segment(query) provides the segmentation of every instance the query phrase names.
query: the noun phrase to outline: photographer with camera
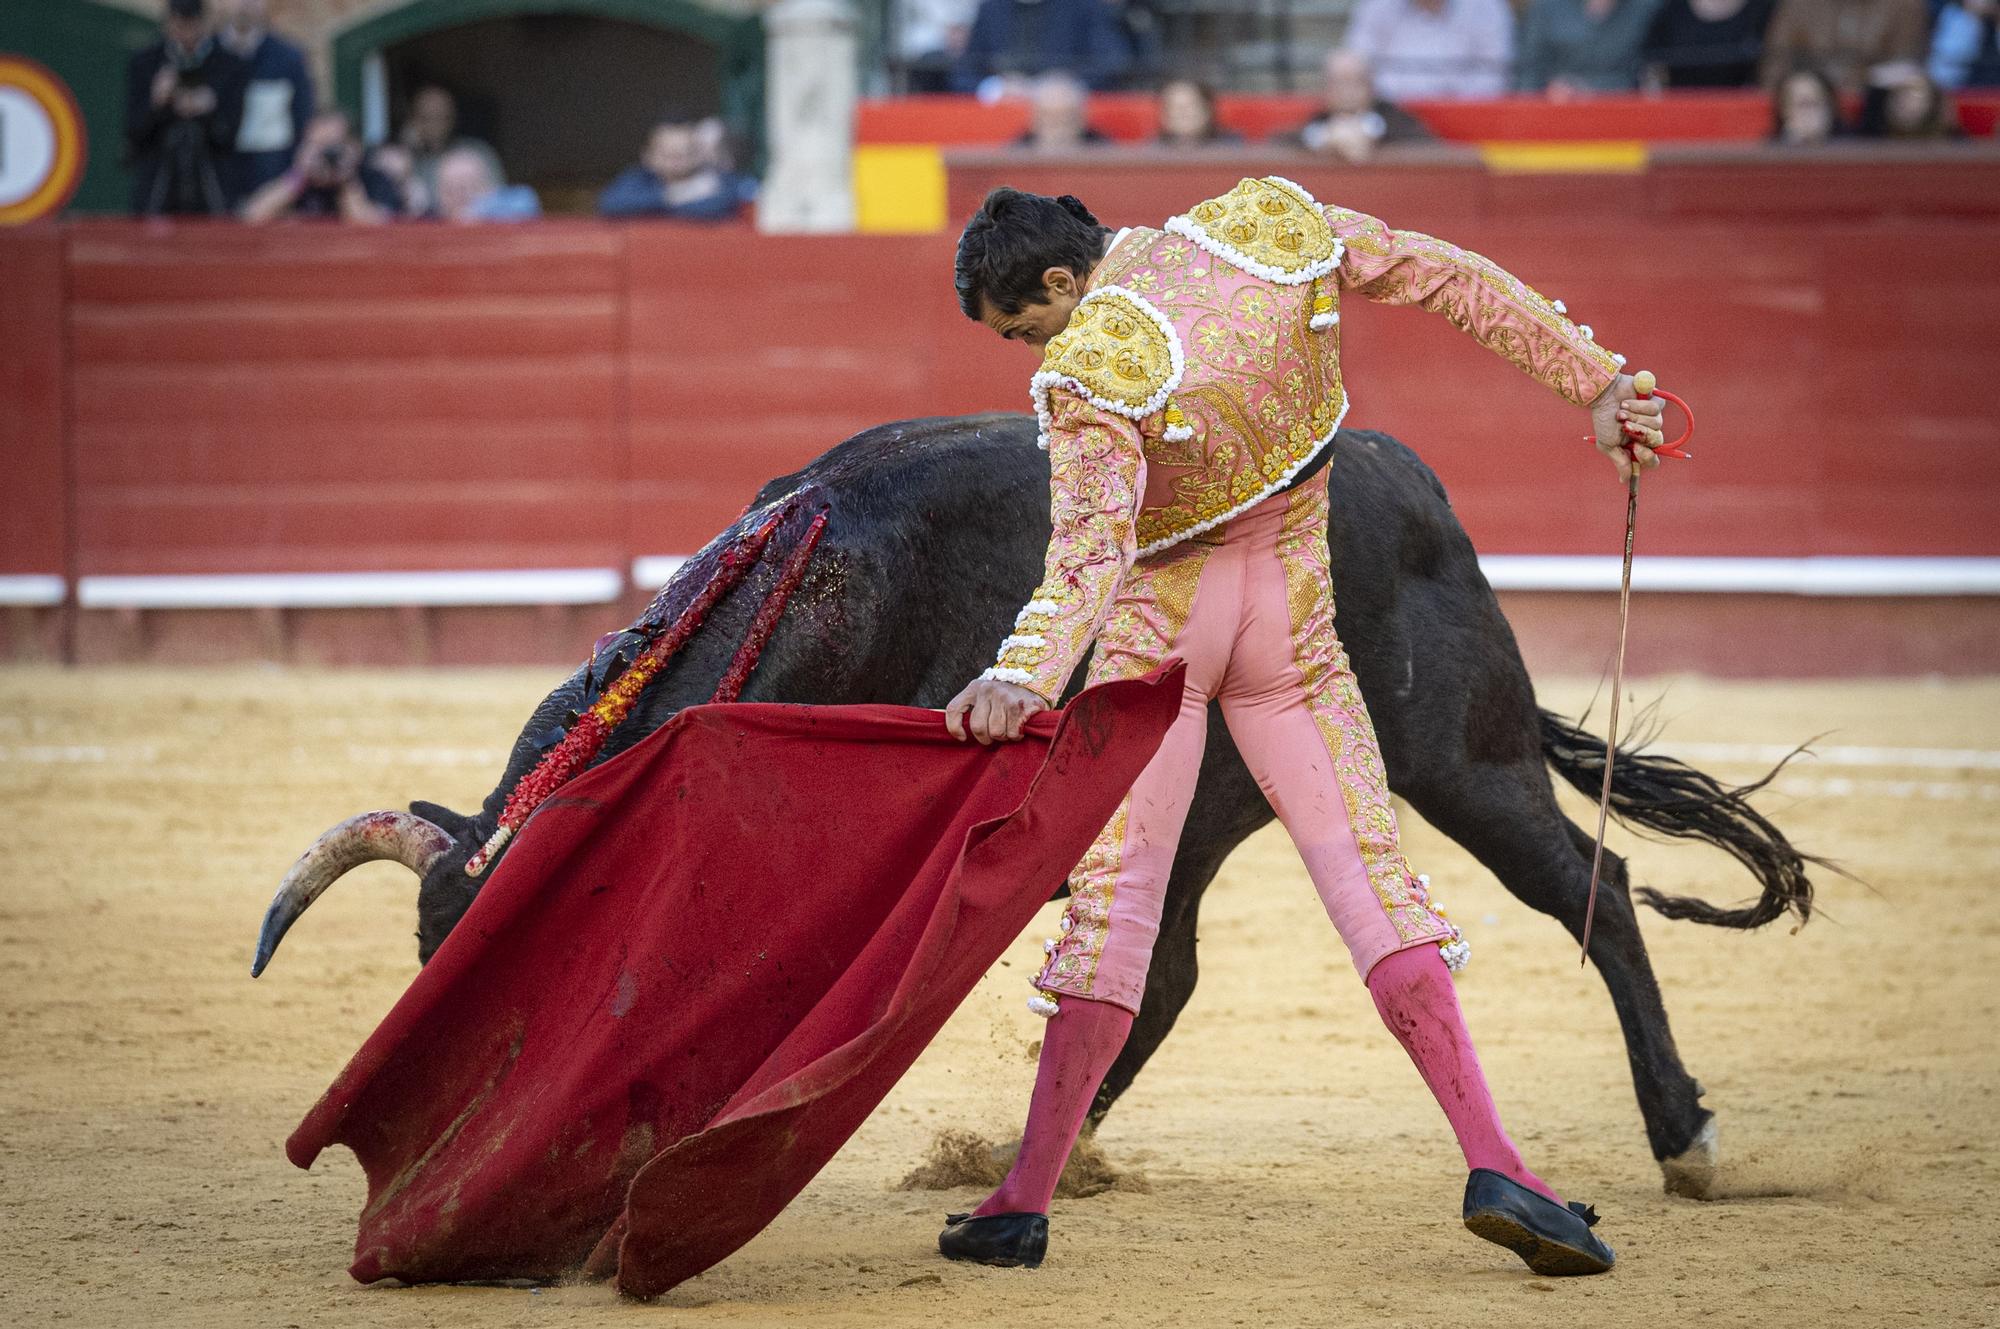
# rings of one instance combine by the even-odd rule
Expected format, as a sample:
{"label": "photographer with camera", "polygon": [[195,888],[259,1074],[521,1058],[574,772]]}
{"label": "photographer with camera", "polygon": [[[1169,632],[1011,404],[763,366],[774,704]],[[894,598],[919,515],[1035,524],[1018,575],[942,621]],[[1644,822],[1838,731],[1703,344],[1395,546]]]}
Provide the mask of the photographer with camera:
{"label": "photographer with camera", "polygon": [[363,151],[343,111],[331,110],[318,114],[309,122],[292,167],[254,193],[242,207],[242,219],[254,225],[289,218],[324,218],[373,225],[394,219],[405,211],[400,191],[392,179],[365,163]]}
{"label": "photographer with camera", "polygon": [[133,178],[132,212],[142,216],[164,214],[226,215],[232,204],[219,164],[232,149],[239,129],[248,68],[243,61],[218,44],[208,27],[204,0],[167,0],[161,40],[135,54],[127,68],[126,141]]}

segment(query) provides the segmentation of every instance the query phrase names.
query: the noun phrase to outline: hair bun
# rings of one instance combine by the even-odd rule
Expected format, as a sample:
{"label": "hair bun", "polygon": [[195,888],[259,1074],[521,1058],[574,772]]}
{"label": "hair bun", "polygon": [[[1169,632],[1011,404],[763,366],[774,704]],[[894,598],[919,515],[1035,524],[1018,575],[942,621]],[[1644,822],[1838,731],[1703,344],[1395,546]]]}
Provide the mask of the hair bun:
{"label": "hair bun", "polygon": [[1088,225],[1095,226],[1102,225],[1078,197],[1066,194],[1057,198],[1056,202],[1067,212]]}

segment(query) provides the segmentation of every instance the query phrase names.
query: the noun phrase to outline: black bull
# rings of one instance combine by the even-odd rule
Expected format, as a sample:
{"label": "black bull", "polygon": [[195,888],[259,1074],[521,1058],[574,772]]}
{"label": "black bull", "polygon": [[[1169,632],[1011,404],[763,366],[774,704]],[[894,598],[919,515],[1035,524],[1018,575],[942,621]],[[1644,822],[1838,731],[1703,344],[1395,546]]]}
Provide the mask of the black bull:
{"label": "black bull", "polygon": [[[806,522],[824,506],[827,531],[743,698],[823,704],[887,702],[938,708],[987,664],[1038,580],[1048,534],[1047,465],[1029,418],[997,415],[902,422],[868,430],[762,490],[751,512],[693,559],[663,595],[669,615],[706,582],[726,542],[777,500],[810,486],[748,579],[719,606],[610,739],[606,757],[638,742],[683,707],[707,700]],[[1537,704],[1515,640],[1438,479],[1410,450],[1383,433],[1343,431],[1331,453],[1331,558],[1342,635],[1376,726],[1392,791],[1491,870],[1515,896],[1581,935],[1593,841],[1558,809],[1549,771],[1595,796],[1605,746]],[[419,955],[426,961],[466,911],[479,887],[462,866],[493,830],[512,786],[607,680],[585,665],[546,698],[517,738],[502,779],[473,818],[427,803],[343,822],[300,861],[273,906],[258,967],[290,923],[343,870],[369,858],[397,857],[419,871]],[[1703,1194],[1716,1163],[1713,1118],[1677,1052],[1637,920],[1625,861],[1608,853],[1589,955],[1608,988],[1622,1029],[1649,1141],[1671,1190]],[[1733,910],[1641,889],[1638,897],[1665,916],[1747,929],[1811,907],[1810,863],[1745,800],[1760,784],[1735,790],[1666,757],[1619,754],[1612,809],[1624,822],[1656,834],[1707,841],[1732,854],[1761,887],[1754,901]],[[1167,1036],[1197,979],[1196,924],[1200,900],[1228,853],[1274,816],[1216,716],[1173,872],[1142,1010],[1093,1107],[1100,1120]],[[646,638],[631,629],[598,657],[635,653]]]}

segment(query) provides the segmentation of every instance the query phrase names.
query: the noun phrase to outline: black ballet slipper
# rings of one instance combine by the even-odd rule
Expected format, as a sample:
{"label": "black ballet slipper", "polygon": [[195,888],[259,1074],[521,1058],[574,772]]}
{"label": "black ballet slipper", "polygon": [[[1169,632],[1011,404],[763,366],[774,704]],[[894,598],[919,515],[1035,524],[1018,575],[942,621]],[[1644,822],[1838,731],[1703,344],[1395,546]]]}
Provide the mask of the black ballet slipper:
{"label": "black ballet slipper", "polygon": [[1466,1228],[1478,1236],[1514,1251],[1534,1273],[1546,1276],[1574,1276],[1609,1272],[1615,1261],[1615,1252],[1591,1231],[1599,1220],[1593,1208],[1576,1202],[1563,1206],[1498,1172],[1482,1168],[1471,1171],[1464,1194],[1463,1219]]}
{"label": "black ballet slipper", "polygon": [[1048,1241],[1048,1217],[1040,1213],[1005,1213],[976,1217],[963,1213],[947,1215],[947,1227],[939,1235],[939,1250],[946,1258],[1003,1267],[1037,1268],[1045,1257]]}

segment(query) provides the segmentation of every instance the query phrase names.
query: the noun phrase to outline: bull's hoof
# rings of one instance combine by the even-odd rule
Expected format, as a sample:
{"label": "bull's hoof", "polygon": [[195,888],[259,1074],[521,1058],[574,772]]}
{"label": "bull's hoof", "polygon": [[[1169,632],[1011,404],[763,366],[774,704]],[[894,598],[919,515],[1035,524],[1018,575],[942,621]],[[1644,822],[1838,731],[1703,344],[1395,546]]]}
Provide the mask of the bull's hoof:
{"label": "bull's hoof", "polygon": [[1703,1200],[1713,1198],[1719,1162],[1717,1121],[1712,1115],[1705,1123],[1689,1147],[1680,1154],[1661,1160],[1665,1191],[1672,1195]]}

